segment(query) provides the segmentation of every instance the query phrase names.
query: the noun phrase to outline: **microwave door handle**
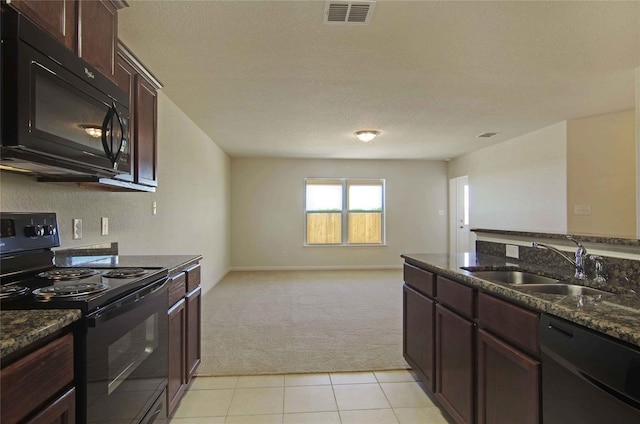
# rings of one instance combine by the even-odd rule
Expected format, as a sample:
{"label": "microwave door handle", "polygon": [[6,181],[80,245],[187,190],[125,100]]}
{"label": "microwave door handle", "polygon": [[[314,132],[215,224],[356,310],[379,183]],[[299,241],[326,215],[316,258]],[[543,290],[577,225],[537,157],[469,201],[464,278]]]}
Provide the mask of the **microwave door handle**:
{"label": "microwave door handle", "polygon": [[[113,166],[114,159],[111,147],[113,139],[112,128],[112,121],[114,113],[114,108],[110,107],[107,113],[103,122],[102,129],[102,141],[103,149],[105,153],[107,158],[111,161]],[[109,133],[109,143],[107,139],[107,133]]]}
{"label": "microwave door handle", "polygon": [[124,149],[125,145],[125,129],[124,124],[121,117],[117,110],[115,102],[114,101],[112,108],[118,124],[120,127],[120,133],[121,133],[119,145],[117,150],[113,151],[113,145],[111,146],[112,152],[112,158],[114,169],[118,168],[117,167],[117,163]]}

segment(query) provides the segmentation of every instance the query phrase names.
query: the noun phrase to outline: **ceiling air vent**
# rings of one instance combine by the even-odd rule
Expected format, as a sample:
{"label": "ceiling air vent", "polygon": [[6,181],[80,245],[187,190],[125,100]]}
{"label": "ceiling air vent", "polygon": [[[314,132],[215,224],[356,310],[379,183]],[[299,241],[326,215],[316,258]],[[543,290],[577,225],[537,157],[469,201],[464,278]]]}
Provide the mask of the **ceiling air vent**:
{"label": "ceiling air vent", "polygon": [[371,18],[373,10],[375,5],[375,1],[326,1],[325,6],[324,22],[334,24],[368,24]]}

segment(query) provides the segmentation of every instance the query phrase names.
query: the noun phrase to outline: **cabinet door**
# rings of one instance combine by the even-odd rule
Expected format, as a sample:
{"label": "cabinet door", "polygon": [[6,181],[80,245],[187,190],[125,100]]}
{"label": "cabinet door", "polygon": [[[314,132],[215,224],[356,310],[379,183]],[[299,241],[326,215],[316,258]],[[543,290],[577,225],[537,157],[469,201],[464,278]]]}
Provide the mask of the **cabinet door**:
{"label": "cabinet door", "polygon": [[115,61],[117,41],[117,9],[113,1],[105,0],[81,0],[78,4],[78,48],[77,54],[100,71],[109,78],[113,78],[115,70]]}
{"label": "cabinet door", "polygon": [[436,305],[436,396],[443,406],[458,424],[474,423],[474,324],[457,314],[448,310],[440,305]]}
{"label": "cabinet door", "polygon": [[187,320],[186,335],[186,383],[189,384],[201,360],[201,288],[199,287],[187,294],[186,299]]}
{"label": "cabinet door", "polygon": [[76,19],[77,13],[75,0],[14,0],[10,3],[18,10],[72,51],[76,52]]}
{"label": "cabinet door", "polygon": [[168,374],[167,393],[168,415],[172,414],[179,402],[184,391],[186,378],[185,371],[185,363],[186,351],[185,340],[186,314],[185,301],[182,299],[171,307],[168,312],[168,342],[169,346],[168,353]]}
{"label": "cabinet door", "polygon": [[435,303],[434,301],[405,285],[403,288],[403,353],[406,360],[419,374],[425,385],[434,393],[435,387],[434,372],[435,368],[434,357],[434,311]]}
{"label": "cabinet door", "polygon": [[482,330],[478,330],[478,424],[496,424],[505,423],[540,424],[540,363],[520,351]]}
{"label": "cabinet door", "polygon": [[42,405],[46,404],[73,385],[74,375],[74,346],[72,333],[67,334],[56,339],[12,363],[0,371],[0,422],[5,423],[23,422],[24,418],[33,414],[35,409]]}
{"label": "cabinet door", "polygon": [[154,87],[138,75],[136,86],[135,117],[135,176],[138,183],[157,187],[157,93]]}
{"label": "cabinet door", "polygon": [[75,389],[72,388],[46,407],[32,419],[27,422],[27,424],[75,424],[76,405],[75,398]]}
{"label": "cabinet door", "polygon": [[[117,85],[123,90],[129,94],[129,104],[134,105],[135,82],[136,72],[134,68],[118,53],[116,60],[116,65],[114,79]],[[126,181],[134,181],[134,169],[133,167],[136,159],[135,154],[135,142],[134,138],[135,132],[135,107],[130,107],[130,120],[129,124],[130,138],[130,145],[129,152],[131,156],[130,162],[132,167],[127,174],[118,174],[115,178]]]}

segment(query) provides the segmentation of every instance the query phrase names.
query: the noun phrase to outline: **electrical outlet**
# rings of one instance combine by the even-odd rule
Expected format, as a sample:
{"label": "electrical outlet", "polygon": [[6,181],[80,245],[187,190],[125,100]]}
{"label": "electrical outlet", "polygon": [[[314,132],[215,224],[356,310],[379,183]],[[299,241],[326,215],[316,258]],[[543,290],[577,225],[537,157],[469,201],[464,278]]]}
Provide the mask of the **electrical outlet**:
{"label": "electrical outlet", "polygon": [[108,235],[109,231],[109,228],[108,217],[102,217],[101,220],[101,235],[104,236]]}
{"label": "electrical outlet", "polygon": [[154,201],[152,203],[152,215],[156,215],[157,213],[157,203],[158,202]]}
{"label": "electrical outlet", "polygon": [[509,257],[518,259],[519,257],[519,247],[516,245],[512,245],[506,244],[506,256]]}
{"label": "electrical outlet", "polygon": [[82,239],[82,219],[73,219],[72,221],[73,225],[72,228],[73,230],[72,235],[72,239],[76,240],[78,239]]}
{"label": "electrical outlet", "polygon": [[591,215],[591,205],[574,205],[574,215]]}

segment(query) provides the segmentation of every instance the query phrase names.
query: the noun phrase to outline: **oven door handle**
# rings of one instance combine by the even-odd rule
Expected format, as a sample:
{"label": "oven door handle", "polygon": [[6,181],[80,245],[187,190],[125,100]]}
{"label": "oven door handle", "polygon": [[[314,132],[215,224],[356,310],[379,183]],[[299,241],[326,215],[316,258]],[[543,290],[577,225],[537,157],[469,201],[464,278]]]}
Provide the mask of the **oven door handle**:
{"label": "oven door handle", "polygon": [[153,296],[166,289],[168,281],[168,277],[166,277],[128,295],[115,303],[97,311],[87,316],[87,325],[92,328],[96,328],[101,323],[107,321],[125,313],[138,306],[139,303]]}

